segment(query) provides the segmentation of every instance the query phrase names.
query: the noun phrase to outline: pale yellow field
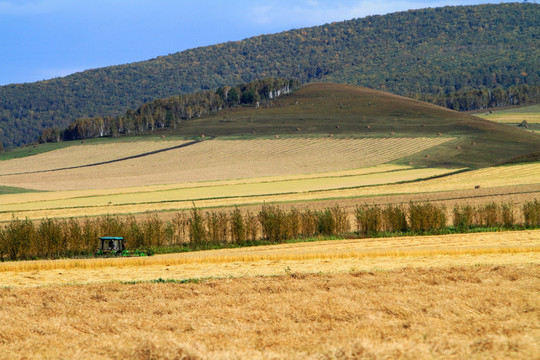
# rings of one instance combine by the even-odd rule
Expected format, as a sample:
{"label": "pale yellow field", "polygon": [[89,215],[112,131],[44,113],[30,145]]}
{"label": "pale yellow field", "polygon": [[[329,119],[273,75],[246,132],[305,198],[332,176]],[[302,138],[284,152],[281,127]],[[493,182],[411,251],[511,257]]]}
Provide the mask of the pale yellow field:
{"label": "pale yellow field", "polygon": [[510,232],[462,234],[435,236],[340,240],[299,243],[163,255],[140,258],[119,258],[40,261],[24,261],[0,263],[0,286],[33,286],[81,283],[95,283],[115,281],[148,280],[160,278],[184,279],[189,278],[259,276],[277,275],[291,271],[304,273],[315,272],[345,272],[353,270],[387,270],[413,266],[432,267],[483,264],[522,264],[527,263],[540,264],[540,230]]}
{"label": "pale yellow field", "polygon": [[356,172],[338,172],[335,177],[330,173],[322,174],[320,178],[313,174],[304,179],[297,177],[260,178],[247,180],[203,183],[190,183],[184,187],[178,185],[90,191],[59,192],[4,195],[0,197],[0,221],[9,221],[13,214],[22,218],[38,219],[45,217],[63,217],[106,214],[111,213],[139,213],[147,211],[172,211],[192,208],[194,200],[199,207],[228,206],[277,202],[294,202],[324,199],[335,199],[356,198],[361,203],[362,197],[392,194],[417,194],[474,189],[478,184],[483,189],[511,187],[540,184],[540,163],[533,163],[482,169],[413,183],[377,185],[421,178],[446,173],[447,169],[409,169],[405,167],[375,167]]}
{"label": "pale yellow field", "polygon": [[485,119],[501,123],[520,123],[525,120],[529,123],[540,123],[540,113],[505,113],[503,114],[475,115]]}
{"label": "pale yellow field", "polygon": [[192,201],[231,198],[238,199],[241,204],[244,197],[255,199],[266,196],[285,194],[300,194],[325,191],[335,189],[366,186],[403,181],[408,181],[448,173],[448,169],[418,169],[404,168],[400,170],[381,172],[377,168],[373,168],[374,173],[342,176],[333,176],[326,174],[319,178],[310,176],[305,179],[276,180],[268,179],[250,180],[245,183],[223,184],[217,183],[207,184],[201,183],[197,186],[190,184],[184,188],[182,185],[165,190],[159,187],[156,191],[152,186],[144,189],[138,188],[131,192],[122,189],[118,195],[113,190],[107,194],[97,195],[90,191],[61,192],[54,200],[51,193],[37,193],[6,195],[0,197],[1,207],[4,216],[24,212],[25,216],[29,215],[28,210],[40,211],[52,217],[48,211],[58,209],[63,210],[70,209],[72,216],[88,214],[105,214],[112,211],[117,213],[127,209],[131,212],[143,212],[153,207],[164,209],[171,206],[175,207],[180,202],[189,203],[192,208]]}
{"label": "pale yellow field", "polygon": [[523,107],[500,110],[492,110],[491,113],[481,112],[476,113],[473,115],[489,120],[502,123],[511,123],[518,124],[525,120],[526,121],[531,124],[536,123],[536,124],[540,123],[540,105],[532,105]]}
{"label": "pale yellow field", "polygon": [[[156,141],[120,142],[122,141],[106,144],[84,144],[76,145],[66,148],[17,159],[7,160],[0,162],[0,175],[37,172],[84,165],[103,162],[137,155],[162,149],[173,147],[188,141],[178,141],[160,140]],[[3,180],[0,176],[0,184]]]}
{"label": "pale yellow field", "polygon": [[[431,138],[338,139],[323,138],[305,139],[211,140],[187,147],[120,162],[85,168],[34,174],[8,175],[0,176],[0,185],[49,191],[85,189],[97,189],[166,184],[172,184],[218,180],[316,173],[362,168],[386,163],[446,142],[452,138]],[[28,171],[25,162],[21,159],[10,160],[10,171]],[[39,160],[47,162],[47,152]],[[76,157],[81,164],[86,161]],[[38,164],[30,168],[37,169]]]}

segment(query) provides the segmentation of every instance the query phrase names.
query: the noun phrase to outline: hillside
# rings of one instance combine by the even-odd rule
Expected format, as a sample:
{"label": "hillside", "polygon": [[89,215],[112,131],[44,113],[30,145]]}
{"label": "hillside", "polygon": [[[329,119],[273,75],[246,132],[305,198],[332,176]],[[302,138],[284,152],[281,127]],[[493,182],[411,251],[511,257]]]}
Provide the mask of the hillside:
{"label": "hillside", "polygon": [[229,109],[209,117],[184,121],[175,129],[168,130],[170,134],[185,136],[211,135],[220,137],[227,136],[250,138],[262,136],[288,136],[379,137],[449,137],[455,140],[405,159],[418,165],[462,167],[481,167],[504,163],[515,158],[540,151],[540,136],[515,127],[499,124],[473,116],[446,109],[438,106],[375,90],[349,85],[326,83],[312,83],[304,86],[291,95],[280,98],[267,107],[240,107]]}
{"label": "hillside", "polygon": [[[303,86],[291,94],[269,101],[261,102],[260,106],[249,105],[230,107],[213,114],[187,120],[180,118],[162,127],[147,131],[139,140],[196,139],[202,140],[215,139],[251,140],[242,152],[251,152],[248,146],[255,146],[253,140],[262,139],[314,138],[381,139],[437,139],[442,140],[433,147],[423,148],[419,147],[414,151],[397,156],[400,152],[396,149],[392,150],[395,154],[386,161],[398,161],[406,165],[459,168],[466,167],[484,167],[517,161],[536,161],[540,152],[540,135],[530,132],[526,128],[500,124],[467,114],[411,99],[376,90],[350,85],[330,83],[311,83]],[[81,141],[43,144],[6,153],[1,158],[7,159],[39,153],[46,149],[62,148],[69,144],[79,145]],[[128,111],[127,113],[143,114],[147,120],[167,113],[171,103],[166,99],[153,102],[147,110]],[[227,162],[227,156],[223,157],[218,147],[204,155],[222,159],[215,164],[209,158],[202,161],[212,168]],[[137,138],[119,136],[115,138],[90,139],[93,143],[97,140],[103,143],[128,140],[134,142]],[[99,117],[86,122],[88,127],[95,128],[92,122],[100,123],[102,133],[108,134],[112,131],[104,126],[103,119]],[[354,158],[357,163],[371,154],[356,154]],[[128,119],[121,117],[118,121],[127,126]],[[324,171],[312,163],[312,171]],[[257,156],[257,161],[266,156],[264,152]],[[139,123],[140,119],[136,117],[135,121]]]}
{"label": "hillside", "polygon": [[288,78],[296,78],[303,82],[320,81],[346,82],[397,93],[401,95],[450,93],[465,88],[493,88],[499,86],[504,88],[517,84],[540,85],[540,77],[537,61],[539,53],[537,30],[540,26],[540,6],[533,4],[512,3],[508,4],[440,8],[410,11],[329,24],[189,50],[142,62],[91,70],[61,78],[29,84],[19,84],[0,87],[0,142],[9,147],[33,142],[45,127],[65,127],[71,120],[87,116],[117,115],[154,99],[245,82],[273,75]]}

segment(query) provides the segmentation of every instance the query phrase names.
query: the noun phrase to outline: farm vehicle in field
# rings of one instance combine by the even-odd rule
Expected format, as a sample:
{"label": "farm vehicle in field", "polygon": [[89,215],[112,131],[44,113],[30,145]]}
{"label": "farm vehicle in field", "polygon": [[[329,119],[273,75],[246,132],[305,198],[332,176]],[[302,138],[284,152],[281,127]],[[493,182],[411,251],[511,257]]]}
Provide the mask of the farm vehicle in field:
{"label": "farm vehicle in field", "polygon": [[107,236],[99,238],[99,246],[97,250],[94,255],[107,257],[114,256],[121,256],[125,257],[132,256],[150,256],[154,254],[153,249],[146,249],[144,250],[136,249],[132,251],[126,249],[124,239],[123,237],[116,237]]}

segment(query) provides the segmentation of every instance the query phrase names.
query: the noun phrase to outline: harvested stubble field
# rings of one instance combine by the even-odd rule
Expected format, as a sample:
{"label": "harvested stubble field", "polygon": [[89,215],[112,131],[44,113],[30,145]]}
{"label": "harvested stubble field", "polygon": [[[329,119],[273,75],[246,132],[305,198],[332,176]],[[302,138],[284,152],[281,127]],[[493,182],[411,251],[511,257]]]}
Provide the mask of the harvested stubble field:
{"label": "harvested stubble field", "polygon": [[433,268],[407,268],[391,271],[356,271],[339,274],[288,274],[276,277],[249,277],[237,279],[211,279],[196,283],[177,284],[173,283],[104,284],[0,289],[0,356],[11,359],[284,359],[385,359],[394,358],[417,359],[474,359],[497,358],[532,359],[540,354],[539,291],[540,265],[491,265]]}
{"label": "harvested stubble field", "polygon": [[[304,202],[325,199],[353,201],[358,204],[373,197],[395,196],[400,194],[421,200],[424,193],[426,198],[434,194],[447,194],[451,198],[460,198],[460,192],[464,192],[466,197],[475,197],[469,190],[475,190],[486,202],[492,197],[511,192],[511,188],[522,187],[522,200],[529,200],[537,193],[540,182],[540,163],[516,165],[481,169],[434,179],[401,184],[391,184],[401,181],[418,179],[453,171],[448,169],[411,169],[401,166],[386,165],[358,170],[300,176],[247,179],[242,180],[116,189],[90,190],[3,195],[0,199],[0,221],[9,221],[13,214],[21,218],[39,219],[45,217],[67,217],[91,215],[139,213],[150,211],[155,212],[184,210],[192,208],[194,200],[199,207],[221,207],[278,202]],[[391,183],[387,185],[378,184]]]}
{"label": "harvested stubble field", "polygon": [[[90,191],[84,191],[63,192],[54,194],[48,193],[5,195],[0,199],[4,220],[6,216],[10,218],[13,214],[33,217],[40,213],[45,214],[50,217],[55,216],[49,211],[57,209],[61,212],[68,210],[74,216],[105,214],[110,212],[121,213],[129,212],[136,213],[157,209],[161,210],[176,209],[181,202],[185,208],[193,207],[193,201],[234,199],[241,204],[245,198],[248,202],[271,196],[286,194],[308,194],[312,192],[317,193],[335,189],[352,188],[404,181],[410,181],[444,174],[452,171],[447,169],[415,169],[403,167],[386,171],[384,166],[380,168],[375,167],[368,171],[350,172],[346,175],[342,172],[322,174],[318,177],[311,175],[301,178],[297,177],[287,178],[261,178],[230,182],[194,183],[163,187],[159,186],[133,189],[121,189],[118,194],[114,189],[107,193]],[[38,210],[32,216],[28,210]]]}
{"label": "harvested stubble field", "polygon": [[32,286],[103,282],[119,280],[125,281],[164,278],[184,279],[189,278],[242,276],[251,275],[274,275],[283,274],[287,268],[297,272],[338,272],[356,270],[396,269],[405,266],[428,266],[433,267],[455,265],[540,263],[540,230],[527,230],[496,233],[479,233],[431,236],[337,240],[298,243],[162,255],[140,258],[73,259],[43,261],[21,261],[0,263],[0,283],[4,286]]}
{"label": "harvested stubble field", "polygon": [[188,141],[175,141],[161,140],[159,141],[139,141],[135,142],[129,141],[124,142],[118,141],[105,144],[84,144],[76,145],[31,156],[21,158],[1,161],[0,175],[40,172],[64,168],[81,166],[115,160],[173,147],[186,143]]}
{"label": "harvested stubble field", "polygon": [[[91,167],[35,174],[6,175],[0,176],[0,185],[46,191],[117,188],[124,187],[260,177],[305,174],[353,169],[383,164],[452,140],[452,138],[435,138],[422,137],[418,138],[340,139],[318,138],[261,139],[253,140],[214,140],[206,141],[190,146],[130,160]],[[40,165],[18,164],[19,161],[31,161],[32,157],[28,158],[9,160],[10,171],[1,170],[4,175],[19,169],[38,169]],[[79,164],[88,163],[82,153],[77,159]],[[107,152],[110,145],[95,145]],[[40,160],[47,163],[47,153],[43,153]]]}

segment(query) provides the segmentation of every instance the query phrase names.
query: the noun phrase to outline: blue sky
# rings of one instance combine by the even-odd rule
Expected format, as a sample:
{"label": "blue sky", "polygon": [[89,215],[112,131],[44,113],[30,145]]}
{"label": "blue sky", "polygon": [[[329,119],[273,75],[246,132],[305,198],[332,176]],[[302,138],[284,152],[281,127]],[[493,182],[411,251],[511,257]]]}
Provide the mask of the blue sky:
{"label": "blue sky", "polygon": [[243,39],[248,37],[366,16],[427,7],[489,3],[498,3],[502,1],[462,0],[407,0],[403,1],[385,0],[334,0],[330,1],[314,0],[230,0],[224,1],[198,0],[0,0],[0,85],[43,80],[93,68],[145,60],[190,48]]}

